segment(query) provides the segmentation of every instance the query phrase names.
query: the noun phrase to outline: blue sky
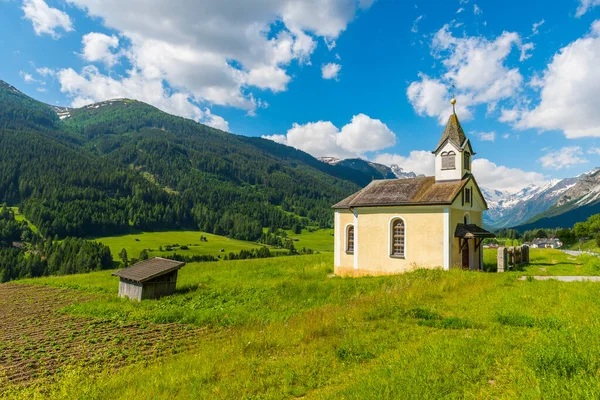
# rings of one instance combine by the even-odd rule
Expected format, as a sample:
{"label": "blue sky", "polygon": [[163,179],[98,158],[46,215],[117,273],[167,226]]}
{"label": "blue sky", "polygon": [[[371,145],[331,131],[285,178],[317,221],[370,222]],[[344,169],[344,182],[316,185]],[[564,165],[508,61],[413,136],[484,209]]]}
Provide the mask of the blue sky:
{"label": "blue sky", "polygon": [[570,177],[600,166],[600,115],[597,98],[600,89],[600,19],[600,0],[526,1],[263,0],[259,1],[209,0],[168,2],[163,0],[0,0],[0,77],[35,98],[51,104],[78,106],[115,97],[137,98],[169,112],[239,134],[268,137],[318,156],[360,157],[431,175],[432,167],[430,151],[436,145],[450,111],[451,85],[456,85],[457,113],[477,153],[473,170],[483,187],[515,191],[529,184],[542,184],[553,178]]}

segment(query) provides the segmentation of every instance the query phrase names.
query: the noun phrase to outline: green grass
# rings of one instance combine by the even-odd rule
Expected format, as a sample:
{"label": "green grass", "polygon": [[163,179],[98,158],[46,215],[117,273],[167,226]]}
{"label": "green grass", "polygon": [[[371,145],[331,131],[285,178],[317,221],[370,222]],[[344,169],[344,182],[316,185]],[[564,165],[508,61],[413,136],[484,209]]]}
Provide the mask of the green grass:
{"label": "green grass", "polygon": [[313,232],[310,232],[306,230],[302,230],[302,234],[298,235],[293,233],[290,229],[286,231],[289,237],[298,240],[293,242],[296,249],[306,248],[321,252],[334,252],[334,242],[333,237],[334,229],[321,229]]}
{"label": "green grass", "polygon": [[28,220],[27,219],[24,215],[20,213],[18,207],[9,207],[14,213],[16,222],[17,221],[26,221],[28,225],[33,232],[37,233],[37,227]]}
{"label": "green grass", "polygon": [[[137,258],[143,249],[150,249],[149,256],[163,256],[176,252],[183,255],[212,255],[216,256],[221,254],[238,253],[242,250],[248,250],[261,247],[262,245],[250,242],[242,241],[202,232],[196,231],[164,231],[160,232],[142,232],[117,236],[99,237],[93,239],[110,247],[114,259],[119,261],[119,252],[125,247],[130,258]],[[166,247],[174,244],[183,245],[187,245],[190,250],[182,250],[178,248],[170,251],[165,250]],[[207,242],[200,242],[200,236],[207,236]],[[163,246],[163,252],[159,251],[159,246]],[[222,248],[226,251],[223,253],[219,252]]]}
{"label": "green grass", "polygon": [[597,253],[600,253],[600,246],[599,248],[595,239],[591,239],[581,243],[578,242],[570,246],[569,249],[573,250],[590,251]]}
{"label": "green grass", "polygon": [[12,392],[15,397],[64,398],[257,398],[272,399],[301,397],[362,399],[379,398],[409,399],[470,398],[600,398],[600,348],[597,343],[600,332],[600,284],[591,282],[519,281],[518,276],[545,271],[556,275],[596,269],[592,258],[581,257],[574,260],[557,250],[532,250],[532,264],[521,271],[502,273],[480,273],[464,271],[419,270],[399,276],[352,278],[331,277],[333,254],[213,263],[188,264],[181,271],[178,294],[159,300],[147,300],[139,303],[116,299],[117,281],[108,272],[20,281],[30,283],[76,288],[96,294],[96,301],[75,304],[64,310],[84,317],[161,322],[186,322],[209,329],[195,339],[195,351],[164,358],[158,363],[133,365],[118,371],[91,372],[85,367],[72,369],[59,379]]}

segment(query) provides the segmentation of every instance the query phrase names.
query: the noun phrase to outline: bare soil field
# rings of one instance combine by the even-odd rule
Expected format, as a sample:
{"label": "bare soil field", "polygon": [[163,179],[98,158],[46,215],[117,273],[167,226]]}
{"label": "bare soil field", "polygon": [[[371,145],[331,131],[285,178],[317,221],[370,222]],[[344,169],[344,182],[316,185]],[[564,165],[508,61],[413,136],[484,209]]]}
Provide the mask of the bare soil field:
{"label": "bare soil field", "polygon": [[77,302],[84,302],[93,299],[94,295],[71,290],[32,285],[0,284],[0,396],[7,387],[18,385],[28,385],[42,379],[54,379],[66,366],[82,366],[91,370],[97,369],[116,368],[139,361],[148,363],[162,356],[191,349],[195,340],[190,340],[202,333],[202,329],[181,324],[155,324],[139,322],[123,322],[76,316],[61,312],[61,308]]}

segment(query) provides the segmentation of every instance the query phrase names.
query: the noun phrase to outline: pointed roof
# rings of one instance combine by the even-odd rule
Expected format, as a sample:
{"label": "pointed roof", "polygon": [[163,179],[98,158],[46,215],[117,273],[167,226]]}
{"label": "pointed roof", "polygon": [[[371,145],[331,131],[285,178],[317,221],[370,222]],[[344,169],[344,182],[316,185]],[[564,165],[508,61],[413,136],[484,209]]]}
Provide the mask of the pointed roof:
{"label": "pointed roof", "polygon": [[457,148],[461,149],[467,139],[463,129],[455,113],[452,113],[450,117],[444,131],[439,143],[434,152],[435,153],[447,140],[453,143]]}

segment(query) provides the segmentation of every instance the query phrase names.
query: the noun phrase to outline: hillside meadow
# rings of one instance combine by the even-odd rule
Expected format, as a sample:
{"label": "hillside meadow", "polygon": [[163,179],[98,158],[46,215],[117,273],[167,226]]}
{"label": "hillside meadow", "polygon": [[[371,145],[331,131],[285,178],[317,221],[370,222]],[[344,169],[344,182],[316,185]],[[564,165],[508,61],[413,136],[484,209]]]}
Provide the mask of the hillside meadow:
{"label": "hillside meadow", "polygon": [[[129,258],[137,258],[142,250],[147,249],[150,256],[167,256],[175,253],[188,256],[199,255],[209,255],[218,256],[223,254],[238,253],[242,250],[249,250],[262,247],[262,244],[233,239],[200,231],[180,230],[173,231],[139,232],[128,234],[112,236],[91,238],[91,239],[109,246],[114,260],[119,260],[119,252],[125,247]],[[295,234],[290,230],[285,232],[294,240],[294,244],[297,249],[305,248],[320,252],[333,252],[332,229],[322,229],[311,232],[303,229],[301,234]],[[207,241],[200,241],[201,236],[205,237]],[[187,249],[182,249],[181,246],[187,246]],[[167,250],[168,246],[172,250]],[[278,249],[270,248],[275,251]]]}
{"label": "hillside meadow", "polygon": [[332,277],[332,254],[284,257],[269,259],[187,264],[181,271],[177,294],[160,300],[146,300],[138,303],[116,298],[118,281],[107,272],[23,280],[19,284],[58,287],[88,298],[65,306],[57,314],[114,324],[183,324],[202,331],[187,338],[187,350],[155,359],[135,360],[115,373],[113,368],[99,362],[92,368],[70,363],[60,370],[58,380],[43,378],[25,387],[9,387],[3,396],[19,398],[268,398],[477,398],[596,398],[600,396],[600,347],[596,346],[600,330],[600,287],[599,283],[516,280],[523,274],[600,274],[600,260],[593,257],[571,257],[555,250],[531,250],[532,264],[521,271],[500,274],[459,271],[419,270],[399,276],[352,278]]}

